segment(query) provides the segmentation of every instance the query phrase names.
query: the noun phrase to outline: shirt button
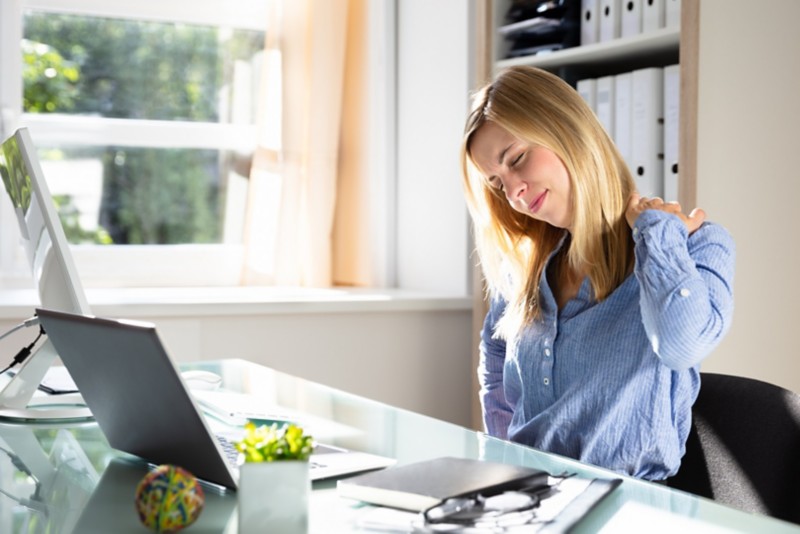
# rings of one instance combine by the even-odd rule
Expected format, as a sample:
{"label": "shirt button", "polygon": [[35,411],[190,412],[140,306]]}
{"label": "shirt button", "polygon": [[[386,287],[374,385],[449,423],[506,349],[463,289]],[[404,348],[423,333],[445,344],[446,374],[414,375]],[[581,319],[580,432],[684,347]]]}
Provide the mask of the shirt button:
{"label": "shirt button", "polygon": [[551,355],[551,350],[548,348],[547,347],[544,351],[545,356],[548,357]]}
{"label": "shirt button", "polygon": [[550,384],[550,379],[548,378],[544,378],[543,382],[546,386]]}
{"label": "shirt button", "polygon": [[683,297],[688,297],[690,294],[690,290],[686,288],[682,288],[679,293]]}

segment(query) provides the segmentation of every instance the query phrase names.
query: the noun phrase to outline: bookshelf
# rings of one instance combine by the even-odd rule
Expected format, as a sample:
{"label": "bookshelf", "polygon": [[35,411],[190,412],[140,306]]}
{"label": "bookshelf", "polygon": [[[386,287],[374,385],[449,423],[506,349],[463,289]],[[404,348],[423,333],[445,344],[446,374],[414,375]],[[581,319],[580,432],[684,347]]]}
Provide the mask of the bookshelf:
{"label": "bookshelf", "polygon": [[478,34],[483,31],[488,34],[480,41],[489,49],[477,52],[489,58],[487,72],[478,72],[479,79],[489,79],[500,70],[511,66],[528,65],[548,70],[557,74],[573,85],[581,78],[595,78],[650,67],[661,67],[681,63],[679,158],[681,168],[678,200],[685,206],[694,206],[696,200],[695,167],[696,157],[692,148],[696,143],[696,95],[699,0],[682,0],[681,19],[678,27],[667,27],[637,35],[528,56],[505,58],[511,44],[497,31],[505,22],[505,16],[513,0],[494,0],[486,2],[483,11],[478,14]]}
{"label": "bookshelf", "polygon": [[666,58],[677,63],[680,37],[680,28],[662,28],[654,32],[598,43],[570,48],[543,54],[507,59],[500,59],[495,62],[495,70],[518,65],[527,65],[548,69],[569,66],[594,68],[599,70],[612,68],[617,65],[628,67],[632,64],[658,64]]}

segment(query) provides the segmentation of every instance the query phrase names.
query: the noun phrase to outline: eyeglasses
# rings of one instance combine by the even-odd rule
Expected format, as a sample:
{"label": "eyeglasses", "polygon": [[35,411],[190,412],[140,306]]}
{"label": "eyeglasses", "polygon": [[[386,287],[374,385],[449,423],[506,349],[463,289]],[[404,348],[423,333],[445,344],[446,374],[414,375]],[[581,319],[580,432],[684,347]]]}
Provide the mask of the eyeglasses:
{"label": "eyeglasses", "polygon": [[447,499],[422,512],[422,518],[424,522],[424,532],[503,532],[514,527],[547,522],[536,518],[536,510],[543,499],[553,492],[560,482],[573,475],[562,475],[552,484],[501,493],[501,494],[486,496],[479,494],[472,496],[460,497]]}

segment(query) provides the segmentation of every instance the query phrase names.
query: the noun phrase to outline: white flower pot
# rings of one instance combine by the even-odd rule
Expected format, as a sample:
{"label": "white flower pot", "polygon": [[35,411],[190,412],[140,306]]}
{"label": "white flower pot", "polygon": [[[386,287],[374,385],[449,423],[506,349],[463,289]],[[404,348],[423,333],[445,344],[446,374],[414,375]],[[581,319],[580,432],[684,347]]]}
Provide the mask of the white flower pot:
{"label": "white flower pot", "polygon": [[239,534],[261,534],[267,532],[286,534],[308,534],[308,505],[311,486],[307,461],[295,461],[287,460],[261,463],[245,463],[241,465],[238,492],[238,518]]}

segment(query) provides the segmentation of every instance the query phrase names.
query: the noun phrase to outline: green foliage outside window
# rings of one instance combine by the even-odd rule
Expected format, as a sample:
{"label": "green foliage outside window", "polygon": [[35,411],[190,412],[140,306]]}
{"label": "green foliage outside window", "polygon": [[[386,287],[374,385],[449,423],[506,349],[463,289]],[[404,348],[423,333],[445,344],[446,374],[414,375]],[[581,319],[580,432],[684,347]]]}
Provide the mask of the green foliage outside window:
{"label": "green foliage outside window", "polygon": [[47,45],[26,40],[22,40],[23,62],[23,80],[24,84],[23,105],[25,110],[32,113],[66,111],[70,110],[73,106],[77,91],[76,83],[79,78],[79,70],[76,64],[66,60],[58,51]]}
{"label": "green foliage outside window", "polygon": [[[25,17],[25,35],[24,112],[81,114],[124,119],[171,120],[218,122],[228,103],[222,103],[223,87],[234,66],[234,58],[248,61],[263,45],[263,34],[258,32],[235,32],[223,35],[218,29],[178,24],[126,21],[65,15],[33,13]],[[215,243],[221,241],[225,196],[224,160],[217,150],[153,149],[109,146],[103,148],[104,183],[99,222],[115,244]],[[62,147],[64,155],[82,151],[80,147]]]}

